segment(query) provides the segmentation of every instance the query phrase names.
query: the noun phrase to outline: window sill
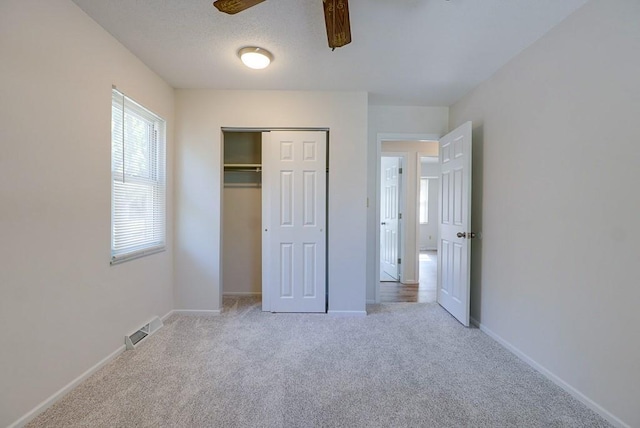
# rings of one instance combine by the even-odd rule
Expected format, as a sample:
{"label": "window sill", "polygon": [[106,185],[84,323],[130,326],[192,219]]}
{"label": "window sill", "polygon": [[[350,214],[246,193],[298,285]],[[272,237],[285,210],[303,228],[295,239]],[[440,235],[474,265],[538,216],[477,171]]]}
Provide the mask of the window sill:
{"label": "window sill", "polygon": [[111,266],[118,264],[150,255],[166,251],[166,247],[163,245],[144,249],[125,254],[120,255],[112,257],[110,264]]}

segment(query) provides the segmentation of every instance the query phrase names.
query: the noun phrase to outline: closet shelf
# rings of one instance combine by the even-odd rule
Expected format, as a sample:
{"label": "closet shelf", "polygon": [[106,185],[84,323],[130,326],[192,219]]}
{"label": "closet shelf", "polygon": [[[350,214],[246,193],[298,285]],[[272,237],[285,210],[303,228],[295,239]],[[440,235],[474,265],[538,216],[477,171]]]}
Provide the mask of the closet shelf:
{"label": "closet shelf", "polygon": [[262,168],[261,169],[261,164],[224,164],[224,172],[261,172]]}
{"label": "closet shelf", "polygon": [[226,168],[235,168],[239,167],[250,168],[260,168],[261,166],[261,164],[237,163],[225,163],[224,166]]}

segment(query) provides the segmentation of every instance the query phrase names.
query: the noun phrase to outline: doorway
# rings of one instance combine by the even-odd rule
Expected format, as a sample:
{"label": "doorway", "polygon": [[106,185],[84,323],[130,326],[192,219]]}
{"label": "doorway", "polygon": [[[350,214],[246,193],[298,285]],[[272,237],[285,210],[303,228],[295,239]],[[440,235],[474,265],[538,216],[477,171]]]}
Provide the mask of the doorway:
{"label": "doorway", "polygon": [[[406,138],[406,136],[389,134],[378,134],[377,141],[378,145],[377,156],[379,160],[383,151],[402,150],[409,152],[409,167],[413,164],[413,175],[408,167],[405,179],[407,199],[418,200],[419,175],[417,171],[421,169],[420,157],[438,156],[439,171],[438,176],[438,213],[436,221],[438,226],[437,245],[437,291],[436,301],[464,325],[469,327],[471,241],[476,235],[471,229],[471,182],[472,122],[467,122],[443,136]],[[416,202],[407,201],[407,206],[414,207],[404,213],[404,226],[400,235],[404,238],[405,255],[415,252],[415,278],[419,279],[419,264],[420,260],[417,230],[409,231],[412,225],[418,226],[419,213]],[[401,264],[401,280],[397,286],[412,284],[406,277],[407,272],[412,273],[407,264]],[[375,281],[375,303],[381,303],[381,289],[383,282]],[[377,175],[378,195],[380,191],[381,171],[378,166]],[[377,221],[380,222],[380,198],[377,198]],[[378,228],[376,235],[376,246],[380,246],[380,233]],[[422,259],[428,262],[432,255],[426,254]],[[380,269],[380,260],[376,258],[376,271]],[[413,257],[405,257],[404,261],[410,262],[414,261]],[[427,146],[420,146],[424,143],[432,143]]]}
{"label": "doorway", "polygon": [[[435,302],[437,295],[437,262],[438,172],[429,170],[438,166],[438,142],[435,136],[420,136],[416,138],[402,138],[405,136],[395,136],[387,139],[379,135],[380,150],[379,154],[377,187],[378,199],[377,209],[378,221],[377,239],[379,254],[377,262],[376,302]],[[394,173],[398,169],[397,179]]]}
{"label": "doorway", "polygon": [[431,303],[437,301],[437,251],[433,250],[421,251],[419,254],[419,280],[418,284],[404,284],[398,281],[380,281],[380,303]]}

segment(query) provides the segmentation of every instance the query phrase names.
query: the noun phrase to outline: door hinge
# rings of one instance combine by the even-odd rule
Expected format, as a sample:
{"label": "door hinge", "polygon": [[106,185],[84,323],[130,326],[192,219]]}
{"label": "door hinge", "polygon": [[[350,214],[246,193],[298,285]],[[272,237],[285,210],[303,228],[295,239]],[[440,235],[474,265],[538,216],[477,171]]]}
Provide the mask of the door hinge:
{"label": "door hinge", "polygon": [[400,265],[401,263],[401,258],[398,258],[397,264]]}
{"label": "door hinge", "polygon": [[403,169],[401,166],[399,169],[399,174],[402,174],[403,173]]}
{"label": "door hinge", "polygon": [[399,217],[397,218],[402,219],[402,213],[399,213],[398,215]]}

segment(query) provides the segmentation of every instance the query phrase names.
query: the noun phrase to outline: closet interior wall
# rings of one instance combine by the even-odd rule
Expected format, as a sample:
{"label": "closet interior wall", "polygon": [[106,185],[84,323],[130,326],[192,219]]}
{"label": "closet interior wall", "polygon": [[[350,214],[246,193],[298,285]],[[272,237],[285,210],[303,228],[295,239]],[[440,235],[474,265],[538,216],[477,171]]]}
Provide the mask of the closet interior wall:
{"label": "closet interior wall", "polygon": [[223,269],[223,294],[228,295],[261,295],[262,255],[262,207],[261,164],[262,132],[232,132],[224,131],[224,140],[223,231],[222,229],[223,245],[222,259]]}

